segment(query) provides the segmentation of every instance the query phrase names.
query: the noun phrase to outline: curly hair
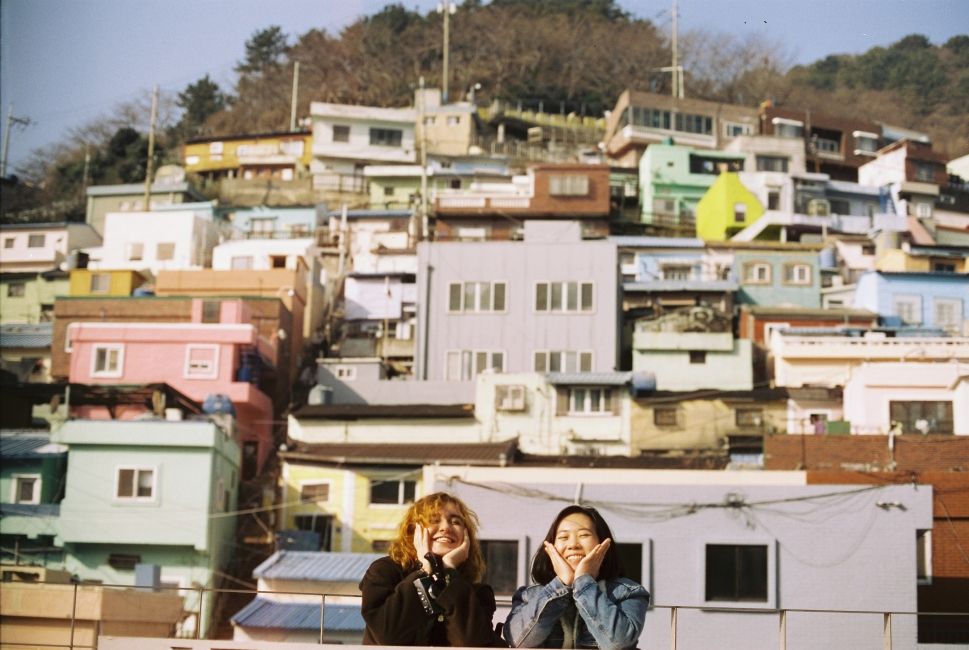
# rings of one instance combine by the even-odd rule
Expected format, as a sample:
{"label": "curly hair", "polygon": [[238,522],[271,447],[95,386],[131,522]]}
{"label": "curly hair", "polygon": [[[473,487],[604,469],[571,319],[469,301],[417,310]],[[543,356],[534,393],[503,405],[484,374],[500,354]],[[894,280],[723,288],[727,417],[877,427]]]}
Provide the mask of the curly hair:
{"label": "curly hair", "polygon": [[410,506],[398,527],[397,536],[391,543],[388,554],[393,561],[406,570],[420,562],[413,541],[415,527],[417,523],[429,528],[435,515],[441,512],[446,503],[454,505],[464,520],[469,541],[469,551],[467,560],[458,567],[458,571],[473,583],[480,582],[485,572],[485,564],[477,536],[479,522],[476,514],[458,498],[445,492],[437,492],[423,497]]}
{"label": "curly hair", "polygon": [[[612,543],[606,552],[599,570],[598,579],[603,580],[611,580],[625,575],[614,538],[608,525],[595,508],[578,505],[570,505],[560,511],[552,523],[545,537],[546,541],[554,544],[555,536],[560,522],[571,514],[583,514],[590,517],[595,527],[595,531],[600,542],[608,538],[612,538]],[[556,576],[551,560],[541,544],[533,560],[531,575],[537,584],[547,584]]]}

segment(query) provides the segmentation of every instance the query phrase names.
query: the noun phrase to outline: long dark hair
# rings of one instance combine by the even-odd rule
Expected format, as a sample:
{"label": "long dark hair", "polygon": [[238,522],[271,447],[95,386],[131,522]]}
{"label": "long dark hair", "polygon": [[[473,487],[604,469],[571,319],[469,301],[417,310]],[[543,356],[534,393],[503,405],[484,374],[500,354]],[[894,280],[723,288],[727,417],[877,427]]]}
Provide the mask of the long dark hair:
{"label": "long dark hair", "polygon": [[[600,542],[610,537],[612,542],[603,559],[597,579],[602,580],[611,580],[624,575],[623,569],[615,540],[608,525],[595,508],[578,505],[570,505],[560,511],[549,528],[545,541],[553,544],[558,526],[563,519],[572,514],[583,514],[591,518],[594,524],[596,534]],[[556,575],[552,564],[542,544],[538,549],[532,564],[531,575],[537,584],[548,584]]]}

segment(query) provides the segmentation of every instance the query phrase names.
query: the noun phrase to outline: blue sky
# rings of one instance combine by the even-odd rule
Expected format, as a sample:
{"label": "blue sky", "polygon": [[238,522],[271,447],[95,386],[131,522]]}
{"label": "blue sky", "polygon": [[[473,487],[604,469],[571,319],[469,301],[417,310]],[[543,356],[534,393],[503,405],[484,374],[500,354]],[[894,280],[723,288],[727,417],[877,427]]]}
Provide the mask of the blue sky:
{"label": "blue sky", "polygon": [[[292,38],[315,27],[335,33],[358,17],[374,13],[387,3],[383,0],[0,0],[0,102],[4,123],[11,102],[16,116],[30,118],[32,125],[14,130],[10,143],[10,172],[35,148],[58,140],[71,126],[79,126],[109,112],[118,103],[149,95],[154,84],[173,92],[207,74],[228,89],[233,84],[233,65],[243,57],[245,41],[257,30],[278,23]],[[746,34],[755,31],[783,44],[796,63],[810,62],[832,53],[859,53],[877,45],[887,45],[910,33],[922,33],[938,45],[954,35],[969,33],[969,0],[679,0],[680,30],[701,29]],[[619,0],[619,4],[634,15],[668,26],[671,0]],[[425,12],[436,6],[438,0],[403,0],[404,6]]]}

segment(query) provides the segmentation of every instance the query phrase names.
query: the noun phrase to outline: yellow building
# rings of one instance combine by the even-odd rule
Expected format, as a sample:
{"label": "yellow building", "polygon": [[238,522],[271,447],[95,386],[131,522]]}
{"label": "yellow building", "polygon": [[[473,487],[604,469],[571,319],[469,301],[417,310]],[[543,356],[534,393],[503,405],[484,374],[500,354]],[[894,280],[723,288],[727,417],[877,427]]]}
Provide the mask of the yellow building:
{"label": "yellow building", "polygon": [[183,161],[186,171],[211,179],[226,178],[255,179],[264,178],[274,178],[285,181],[295,180],[307,174],[312,158],[312,133],[298,132],[287,132],[203,138],[189,141],[183,146]]}
{"label": "yellow building", "polygon": [[696,206],[696,235],[705,241],[724,241],[758,220],[766,210],[755,195],[742,184],[736,172],[721,172]]}
{"label": "yellow building", "polygon": [[70,296],[96,296],[100,297],[115,296],[131,296],[135,290],[147,282],[147,278],[138,271],[121,269],[113,270],[74,269],[70,273]]}
{"label": "yellow building", "polygon": [[397,534],[398,526],[411,503],[425,495],[422,467],[436,462],[500,466],[513,456],[514,440],[499,443],[427,444],[377,443],[338,443],[306,444],[292,441],[290,449],[279,453],[282,466],[279,485],[282,505],[277,527],[282,536],[288,531],[311,531],[320,534],[319,550],[345,552],[384,552]]}
{"label": "yellow building", "polygon": [[878,254],[875,265],[876,270],[886,272],[943,272],[963,274],[969,273],[969,256],[959,247],[928,246],[914,250],[897,248],[885,249]]}

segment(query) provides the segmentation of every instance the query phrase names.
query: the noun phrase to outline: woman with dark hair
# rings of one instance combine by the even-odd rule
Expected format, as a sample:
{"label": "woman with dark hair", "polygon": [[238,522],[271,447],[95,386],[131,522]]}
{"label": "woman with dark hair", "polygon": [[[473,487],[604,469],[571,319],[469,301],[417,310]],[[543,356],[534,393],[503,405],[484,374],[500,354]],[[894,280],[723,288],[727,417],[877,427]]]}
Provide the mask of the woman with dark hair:
{"label": "woman with dark hair", "polygon": [[536,584],[519,588],[513,598],[512,607],[503,628],[504,639],[513,647],[580,648],[599,648],[603,650],[623,650],[635,647],[643,628],[650,595],[642,585],[624,576],[620,560],[608,525],[594,508],[573,505],[565,508],[557,515],[533,561],[531,575]]}
{"label": "woman with dark hair", "polygon": [[363,644],[370,645],[468,646],[473,647],[505,645],[494,632],[492,620],[496,607],[494,593],[490,586],[479,583],[486,569],[477,536],[477,516],[458,498],[442,491],[424,497],[410,506],[399,526],[397,537],[391,544],[388,555],[373,562],[360,583],[362,595],[361,612],[366,624]]}

